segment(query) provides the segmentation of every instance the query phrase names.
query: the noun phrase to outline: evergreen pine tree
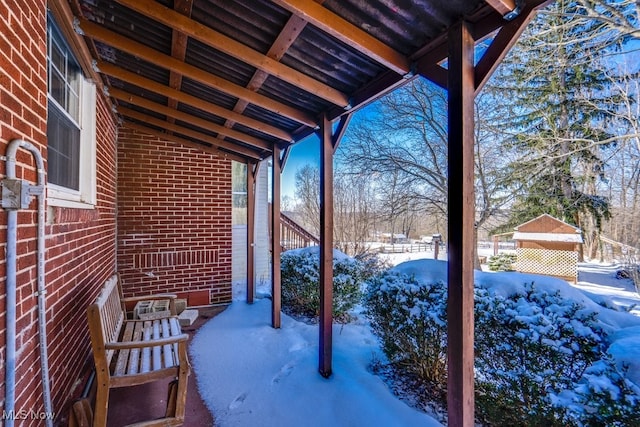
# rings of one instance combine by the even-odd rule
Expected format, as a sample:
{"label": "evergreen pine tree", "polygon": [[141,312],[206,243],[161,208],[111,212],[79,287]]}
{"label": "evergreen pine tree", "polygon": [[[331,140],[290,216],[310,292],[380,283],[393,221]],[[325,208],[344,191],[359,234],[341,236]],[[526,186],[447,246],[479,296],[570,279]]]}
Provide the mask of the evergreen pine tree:
{"label": "evergreen pine tree", "polygon": [[614,140],[609,125],[617,103],[616,95],[607,89],[611,80],[606,76],[602,56],[602,46],[610,46],[610,31],[585,16],[585,10],[575,2],[560,0],[551,5],[532,22],[518,44],[514,48],[488,88],[498,99],[505,110],[503,127],[513,134],[508,147],[518,155],[512,166],[511,186],[518,191],[510,222],[511,226],[530,220],[543,213],[547,213],[583,229],[588,240],[598,235],[603,219],[610,217],[608,199],[598,195],[596,189],[598,181],[604,178],[605,165],[600,149],[607,146]]}

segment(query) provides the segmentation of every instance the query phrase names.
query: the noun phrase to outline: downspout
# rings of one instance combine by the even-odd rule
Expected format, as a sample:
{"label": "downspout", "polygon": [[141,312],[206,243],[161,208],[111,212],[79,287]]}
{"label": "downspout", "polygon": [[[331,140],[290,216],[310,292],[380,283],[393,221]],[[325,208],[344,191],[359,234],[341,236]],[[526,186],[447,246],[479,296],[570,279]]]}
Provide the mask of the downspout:
{"label": "downspout", "polygon": [[[5,389],[5,410],[7,414],[16,414],[15,410],[16,324],[16,302],[17,218],[18,210],[28,208],[32,196],[36,196],[38,201],[37,208],[38,223],[37,228],[37,281],[38,313],[41,371],[46,427],[53,427],[53,414],[49,383],[48,358],[46,332],[45,245],[45,178],[44,163],[39,149],[32,144],[20,139],[15,139],[9,143],[6,153],[6,177],[3,181],[2,190],[2,207],[7,210],[6,288],[7,326]],[[31,152],[35,160],[37,168],[37,185],[33,185],[23,180],[16,179],[16,154],[19,147]],[[14,419],[10,416],[5,421],[5,426],[13,427]]]}

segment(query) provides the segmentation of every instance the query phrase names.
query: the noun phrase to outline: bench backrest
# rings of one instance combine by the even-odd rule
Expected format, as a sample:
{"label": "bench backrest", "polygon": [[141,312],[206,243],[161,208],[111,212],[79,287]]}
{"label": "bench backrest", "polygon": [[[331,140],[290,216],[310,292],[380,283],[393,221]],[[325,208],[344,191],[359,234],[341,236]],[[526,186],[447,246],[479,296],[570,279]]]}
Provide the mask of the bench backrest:
{"label": "bench backrest", "polygon": [[94,303],[89,306],[87,314],[94,356],[96,365],[104,363],[107,368],[111,360],[113,351],[106,352],[104,345],[107,342],[113,342],[117,341],[120,330],[125,319],[125,313],[123,310],[121,302],[118,275],[113,275],[107,281]]}

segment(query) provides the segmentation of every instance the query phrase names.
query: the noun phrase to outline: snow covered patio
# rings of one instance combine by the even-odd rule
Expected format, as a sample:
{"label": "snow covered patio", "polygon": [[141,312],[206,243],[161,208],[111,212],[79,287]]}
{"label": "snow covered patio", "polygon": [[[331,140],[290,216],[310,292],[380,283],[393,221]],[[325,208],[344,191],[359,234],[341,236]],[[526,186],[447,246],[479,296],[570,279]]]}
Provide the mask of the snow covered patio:
{"label": "snow covered patio", "polygon": [[[190,352],[196,380],[202,398],[214,415],[217,426],[297,426],[303,423],[310,426],[390,426],[441,425],[434,418],[411,407],[392,394],[382,379],[371,372],[370,363],[385,359],[376,338],[371,332],[363,315],[359,314],[356,322],[345,325],[334,325],[334,374],[327,380],[315,375],[316,366],[318,326],[302,323],[283,314],[281,329],[273,329],[270,324],[271,301],[267,298],[258,298],[253,305],[246,304],[243,287],[234,288],[234,302],[223,312],[203,325],[192,340]],[[615,279],[615,266],[586,263],[580,265],[580,280],[576,287],[556,278],[517,273],[478,273],[475,280],[480,286],[501,293],[518,288],[525,282],[534,281],[541,288],[551,291],[558,290],[566,300],[577,302],[598,313],[599,321],[614,333],[615,339],[609,349],[618,361],[630,364],[629,378],[640,384],[640,364],[634,356],[640,351],[640,316],[607,309],[595,303],[607,300],[625,307],[640,303],[640,299],[629,281]],[[444,281],[446,274],[446,262],[414,259],[403,263],[399,268],[424,280]]]}

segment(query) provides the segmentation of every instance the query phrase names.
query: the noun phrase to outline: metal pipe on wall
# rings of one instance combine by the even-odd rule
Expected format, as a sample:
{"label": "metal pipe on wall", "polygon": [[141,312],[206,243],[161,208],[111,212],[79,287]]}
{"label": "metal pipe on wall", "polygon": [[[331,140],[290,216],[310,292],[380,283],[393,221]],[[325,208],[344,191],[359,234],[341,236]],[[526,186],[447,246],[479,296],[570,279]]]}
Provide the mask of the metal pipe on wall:
{"label": "metal pipe on wall", "polygon": [[[16,351],[15,347],[16,339],[16,294],[17,226],[17,212],[25,201],[25,195],[27,205],[33,195],[37,196],[37,281],[38,317],[40,348],[40,357],[43,398],[46,422],[47,427],[53,426],[48,364],[48,354],[46,332],[45,245],[45,174],[43,158],[38,148],[29,142],[19,139],[14,139],[8,144],[6,154],[6,179],[16,181],[16,153],[20,147],[32,153],[36,163],[37,171],[37,182],[35,186],[22,181],[17,206],[6,207],[3,188],[3,207],[8,210],[7,231],[7,248],[6,259],[7,277],[6,281],[7,305],[7,330],[5,388],[5,411],[9,414],[15,414],[15,383]],[[13,416],[5,420],[5,426],[13,427]]]}

